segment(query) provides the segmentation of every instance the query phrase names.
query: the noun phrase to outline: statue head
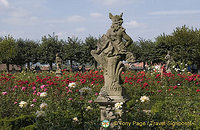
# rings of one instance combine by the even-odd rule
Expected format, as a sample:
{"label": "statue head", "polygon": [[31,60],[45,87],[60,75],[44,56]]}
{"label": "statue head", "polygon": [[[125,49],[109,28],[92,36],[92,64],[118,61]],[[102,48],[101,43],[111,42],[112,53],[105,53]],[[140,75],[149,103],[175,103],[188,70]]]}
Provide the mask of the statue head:
{"label": "statue head", "polygon": [[112,21],[113,25],[114,24],[122,25],[123,21],[122,17],[123,15],[123,13],[122,13],[119,15],[113,15],[110,13],[109,12],[109,17]]}

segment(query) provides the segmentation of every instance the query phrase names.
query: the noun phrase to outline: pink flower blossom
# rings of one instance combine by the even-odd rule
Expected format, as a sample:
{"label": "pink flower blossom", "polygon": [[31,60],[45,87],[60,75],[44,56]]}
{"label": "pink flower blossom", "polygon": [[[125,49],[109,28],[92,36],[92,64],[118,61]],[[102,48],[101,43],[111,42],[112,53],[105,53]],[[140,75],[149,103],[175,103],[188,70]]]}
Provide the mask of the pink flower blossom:
{"label": "pink flower blossom", "polygon": [[15,101],[14,104],[15,104],[19,103]]}
{"label": "pink flower blossom", "polygon": [[36,99],[34,97],[33,102],[36,102],[38,100]]}
{"label": "pink flower blossom", "polygon": [[89,99],[88,103],[92,103],[94,101],[90,100]]}
{"label": "pink flower blossom", "polygon": [[7,95],[7,92],[2,92],[2,95]]}
{"label": "pink flower blossom", "polygon": [[41,85],[40,88],[43,89],[47,86],[45,85]]}
{"label": "pink flower blossom", "polygon": [[48,91],[47,87],[46,89],[45,87],[44,92]]}
{"label": "pink flower blossom", "polygon": [[41,93],[39,92],[37,92],[37,94],[39,97]]}
{"label": "pink flower blossom", "polygon": [[98,94],[100,93],[95,93],[96,96],[100,95]]}
{"label": "pink flower blossom", "polygon": [[72,98],[67,99],[70,101],[72,101]]}
{"label": "pink flower blossom", "polygon": [[15,84],[14,88],[18,88],[17,84],[16,86]]}
{"label": "pink flower blossom", "polygon": [[22,87],[22,91],[25,91],[26,89],[26,87]]}
{"label": "pink flower blossom", "polygon": [[72,93],[72,90],[68,90],[67,93]]}
{"label": "pink flower blossom", "polygon": [[33,95],[36,95],[37,91],[35,91],[34,90]]}
{"label": "pink flower blossom", "polygon": [[34,90],[37,88],[35,86],[31,88]]}

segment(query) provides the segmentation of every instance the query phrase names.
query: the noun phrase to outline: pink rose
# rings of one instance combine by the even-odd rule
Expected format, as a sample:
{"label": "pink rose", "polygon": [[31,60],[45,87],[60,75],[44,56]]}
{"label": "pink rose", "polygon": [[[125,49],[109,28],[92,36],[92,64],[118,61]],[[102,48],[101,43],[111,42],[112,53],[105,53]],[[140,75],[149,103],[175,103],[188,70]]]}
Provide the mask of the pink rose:
{"label": "pink rose", "polygon": [[39,92],[37,92],[37,94],[39,97],[41,93]]}
{"label": "pink rose", "polygon": [[44,92],[48,91],[47,87],[46,89],[45,87]]}
{"label": "pink rose", "polygon": [[92,103],[94,101],[90,100],[89,99],[88,103]]}
{"label": "pink rose", "polygon": [[41,85],[40,88],[43,89],[47,86],[45,85]]}
{"label": "pink rose", "polygon": [[22,87],[22,91],[25,91],[26,89],[26,87]]}
{"label": "pink rose", "polygon": [[72,90],[68,90],[67,93],[72,93]]}
{"label": "pink rose", "polygon": [[33,102],[36,102],[38,100],[36,99],[34,97]]}
{"label": "pink rose", "polygon": [[7,92],[2,92],[2,95],[7,95]]}

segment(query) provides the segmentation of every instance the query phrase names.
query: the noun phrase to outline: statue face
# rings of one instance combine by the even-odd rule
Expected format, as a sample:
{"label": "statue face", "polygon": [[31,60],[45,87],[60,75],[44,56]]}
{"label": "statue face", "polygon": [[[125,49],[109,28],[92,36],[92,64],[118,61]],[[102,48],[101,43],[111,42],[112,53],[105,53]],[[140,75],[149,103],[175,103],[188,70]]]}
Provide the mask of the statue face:
{"label": "statue face", "polygon": [[122,17],[123,13],[119,14],[121,15],[116,15],[114,16],[110,13],[109,12],[109,17],[112,21],[113,24],[122,25],[123,21]]}

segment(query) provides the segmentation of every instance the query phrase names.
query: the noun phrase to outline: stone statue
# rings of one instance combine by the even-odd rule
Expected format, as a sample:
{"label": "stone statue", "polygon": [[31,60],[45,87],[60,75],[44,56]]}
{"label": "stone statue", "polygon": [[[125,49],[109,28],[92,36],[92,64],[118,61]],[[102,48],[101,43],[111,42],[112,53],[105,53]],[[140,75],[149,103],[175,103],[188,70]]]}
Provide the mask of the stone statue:
{"label": "stone statue", "polygon": [[[133,42],[131,38],[126,34],[125,30],[122,26],[123,21],[122,17],[123,13],[122,14],[113,16],[110,12],[108,17],[112,20],[112,24],[110,28],[111,29],[108,29],[107,33],[103,35],[100,39],[97,44],[97,50],[92,50],[91,53],[95,60],[99,63],[103,70],[104,76],[104,85],[101,90],[99,94],[99,95],[95,101],[97,103],[100,105],[101,113],[101,121],[105,120],[105,119],[110,121],[115,118],[116,120],[118,117],[117,113],[111,111],[115,111],[114,104],[119,103],[123,103],[127,101],[127,97],[125,93],[125,89],[121,86],[123,82],[120,75],[124,67],[123,61],[134,59],[133,55],[132,54],[127,52],[127,47]],[[112,122],[111,123],[111,128],[115,127],[114,126]],[[100,129],[103,130],[102,126]],[[120,118],[122,117],[121,115]]]}
{"label": "stone statue", "polygon": [[[105,119],[110,121],[114,118],[116,119],[118,118],[117,113],[113,112],[116,109],[114,107],[116,103],[123,103],[127,101],[128,99],[125,93],[125,90],[121,85],[123,82],[120,75],[121,74],[124,67],[123,61],[134,59],[133,55],[132,54],[127,52],[127,47],[133,42],[131,38],[126,34],[125,30],[122,26],[123,21],[122,17],[123,13],[122,14],[113,16],[110,12],[108,17],[112,20],[112,24],[110,28],[100,39],[97,44],[97,50],[92,50],[91,53],[95,60],[99,63],[103,70],[104,76],[104,85],[101,90],[99,94],[99,95],[95,101],[97,103],[100,105],[101,113],[101,121],[105,120]],[[110,127],[113,128],[114,126],[112,122]],[[105,128],[99,128],[102,130]],[[121,115],[120,118],[122,117]]]}
{"label": "stone statue", "polygon": [[113,16],[110,12],[108,17],[112,20],[112,24],[110,28],[107,32],[107,33],[102,36],[100,40],[97,44],[97,50],[92,50],[91,53],[95,60],[100,64],[103,69],[104,73],[104,78],[105,82],[103,87],[100,92],[105,92],[109,96],[122,96],[122,88],[121,84],[123,83],[120,75],[122,71],[123,67],[123,62],[121,61],[126,60],[126,56],[127,52],[126,48],[133,42],[131,38],[126,34],[125,30],[122,26],[123,21],[122,17],[123,13],[122,14]]}
{"label": "stone statue", "polygon": [[56,67],[57,67],[56,71],[56,75],[59,76],[61,75],[61,69],[62,59],[60,58],[58,52],[56,55]]}
{"label": "stone statue", "polygon": [[171,56],[170,55],[170,51],[168,51],[166,57],[165,55],[166,65],[166,70],[169,71],[170,71],[170,62],[173,60]]}

